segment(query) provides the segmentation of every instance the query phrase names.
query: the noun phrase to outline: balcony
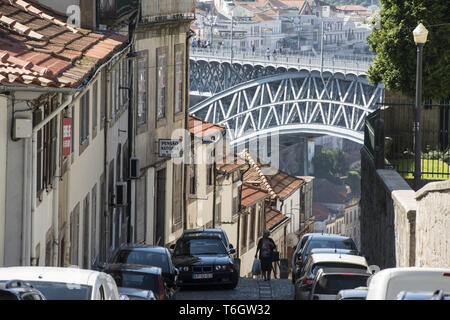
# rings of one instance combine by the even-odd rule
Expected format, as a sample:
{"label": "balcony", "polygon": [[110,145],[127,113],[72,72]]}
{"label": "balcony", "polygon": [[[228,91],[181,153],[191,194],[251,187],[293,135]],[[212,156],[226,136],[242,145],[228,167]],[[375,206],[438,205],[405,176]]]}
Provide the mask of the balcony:
{"label": "balcony", "polygon": [[97,20],[98,24],[109,25],[118,22],[121,18],[134,11],[138,9],[139,4],[139,0],[96,0],[97,10]]}
{"label": "balcony", "polygon": [[143,23],[149,23],[175,21],[191,20],[195,19],[195,0],[142,0],[141,5],[141,18]]}

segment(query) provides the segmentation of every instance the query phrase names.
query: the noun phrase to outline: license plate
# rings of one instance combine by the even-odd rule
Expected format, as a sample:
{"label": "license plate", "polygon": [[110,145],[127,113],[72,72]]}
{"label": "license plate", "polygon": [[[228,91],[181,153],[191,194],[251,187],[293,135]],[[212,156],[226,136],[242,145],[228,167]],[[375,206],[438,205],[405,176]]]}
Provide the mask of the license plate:
{"label": "license plate", "polygon": [[209,279],[213,278],[213,274],[211,273],[207,273],[209,274],[195,274],[193,275],[193,279]]}

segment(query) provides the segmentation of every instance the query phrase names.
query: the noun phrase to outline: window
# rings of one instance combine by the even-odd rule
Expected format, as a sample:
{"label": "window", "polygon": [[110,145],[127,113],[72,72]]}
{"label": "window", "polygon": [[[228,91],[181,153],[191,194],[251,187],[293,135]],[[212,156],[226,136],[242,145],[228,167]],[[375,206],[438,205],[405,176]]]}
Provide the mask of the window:
{"label": "window", "polygon": [[242,217],[243,221],[242,222],[242,251],[245,252],[247,248],[247,244],[248,228],[248,214],[244,214]]}
{"label": "window", "polygon": [[71,214],[70,221],[70,235],[71,239],[70,254],[70,262],[73,266],[78,264],[78,251],[79,229],[79,214],[80,204],[78,203],[74,209]]}
{"label": "window", "polygon": [[137,81],[137,87],[138,92],[137,97],[137,126],[147,123],[148,98],[148,93],[147,95],[148,86],[147,82],[148,76],[148,62],[147,55],[143,53],[139,54],[145,58],[138,60]]}
{"label": "window", "polygon": [[256,209],[254,205],[251,209],[250,218],[250,227],[249,238],[250,246],[252,246],[255,242],[255,238],[256,220]]}
{"label": "window", "polygon": [[195,177],[196,170],[196,166],[195,164],[191,164],[190,167],[190,193],[191,195],[195,195],[196,193],[196,175]]}
{"label": "window", "polygon": [[159,120],[165,118],[166,114],[167,92],[167,48],[166,47],[162,48],[158,48],[157,51],[157,110],[156,119]]}
{"label": "window", "polygon": [[98,125],[97,121],[98,109],[98,81],[96,81],[93,86],[93,99],[92,118],[92,127],[93,137],[95,133],[96,135],[96,130]]}
{"label": "window", "polygon": [[[71,139],[71,152],[73,155],[74,151],[74,147],[75,129],[75,108],[76,107],[72,106],[71,111],[72,122]],[[73,160],[73,157],[72,158]]]}
{"label": "window", "polygon": [[84,269],[88,269],[89,267],[89,242],[90,220],[89,214],[90,208],[90,197],[89,193],[88,193],[83,202],[83,264],[82,264]]}
{"label": "window", "polygon": [[239,202],[238,192],[238,188],[234,188],[233,191],[233,197],[232,210],[232,214],[237,216],[239,208],[238,200]]}
{"label": "window", "polygon": [[91,228],[92,232],[91,237],[91,260],[96,256],[97,252],[96,253],[97,235],[97,184],[95,184],[91,192],[92,199],[91,206]]}
{"label": "window", "polygon": [[89,137],[89,114],[90,94],[90,90],[89,90],[81,97],[80,102],[80,131],[79,135],[80,139],[80,145],[84,145],[86,141]]}
{"label": "window", "polygon": [[175,93],[174,102],[174,112],[175,114],[179,113],[183,111],[183,94],[184,72],[184,44],[180,44],[175,46],[175,84],[174,95]]}
{"label": "window", "polygon": [[208,186],[212,186],[214,181],[214,170],[213,165],[207,165],[207,184]]}
{"label": "window", "polygon": [[183,164],[173,164],[173,181],[172,179],[173,187],[173,204],[172,208],[173,228],[174,231],[181,227],[182,217],[182,192],[183,192],[182,188],[183,180],[182,174]]}

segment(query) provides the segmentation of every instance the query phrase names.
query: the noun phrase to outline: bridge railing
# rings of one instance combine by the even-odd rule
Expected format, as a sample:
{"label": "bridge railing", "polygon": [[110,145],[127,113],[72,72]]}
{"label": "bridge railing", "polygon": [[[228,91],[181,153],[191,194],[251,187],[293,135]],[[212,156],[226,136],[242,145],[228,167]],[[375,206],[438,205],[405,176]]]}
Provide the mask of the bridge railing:
{"label": "bridge railing", "polygon": [[307,54],[303,55],[297,54],[273,53],[267,54],[260,50],[251,51],[239,50],[231,52],[230,49],[221,49],[201,48],[191,47],[191,57],[201,57],[208,60],[215,59],[229,60],[230,62],[235,61],[254,63],[268,63],[283,66],[298,68],[299,65],[317,68],[322,68],[325,70],[339,70],[356,71],[365,73],[372,62],[374,57],[370,55],[324,55],[323,62],[320,55],[316,56]]}

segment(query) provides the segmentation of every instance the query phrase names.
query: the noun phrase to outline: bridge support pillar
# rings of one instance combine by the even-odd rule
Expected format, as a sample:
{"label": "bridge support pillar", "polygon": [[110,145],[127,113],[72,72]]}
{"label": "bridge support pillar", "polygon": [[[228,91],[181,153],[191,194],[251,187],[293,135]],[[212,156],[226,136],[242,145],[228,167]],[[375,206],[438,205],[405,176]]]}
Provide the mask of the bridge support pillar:
{"label": "bridge support pillar", "polygon": [[305,176],[312,175],[314,174],[314,167],[312,161],[315,155],[315,139],[313,138],[305,138],[304,148],[303,153],[303,160],[304,167],[303,171]]}

